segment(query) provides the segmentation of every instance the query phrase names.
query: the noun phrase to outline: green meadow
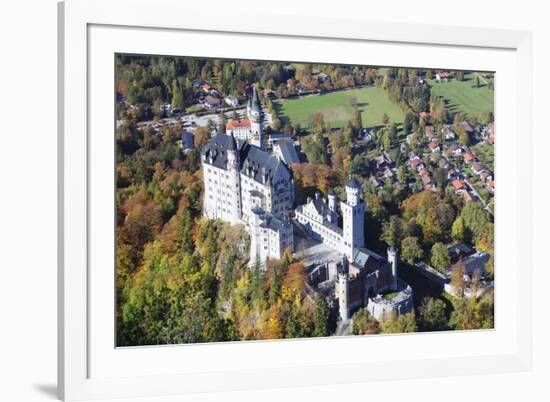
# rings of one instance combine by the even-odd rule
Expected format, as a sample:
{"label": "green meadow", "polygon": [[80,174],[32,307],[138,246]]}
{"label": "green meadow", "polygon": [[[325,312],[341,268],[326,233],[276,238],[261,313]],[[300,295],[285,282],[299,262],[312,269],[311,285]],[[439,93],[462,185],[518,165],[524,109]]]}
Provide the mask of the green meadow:
{"label": "green meadow", "polygon": [[452,114],[459,112],[465,115],[475,116],[479,117],[481,112],[494,112],[494,92],[488,88],[487,83],[493,79],[480,78],[481,87],[475,89],[475,73],[470,73],[464,75],[464,81],[459,81],[452,79],[447,82],[437,82],[434,80],[428,80],[432,90],[432,97],[440,97],[444,99],[447,105],[448,111]]}
{"label": "green meadow", "polygon": [[345,90],[337,92],[308,96],[276,102],[278,113],[283,122],[289,119],[294,125],[299,124],[303,127],[307,127],[311,116],[319,112],[323,113],[325,120],[334,128],[339,128],[345,125],[351,118],[352,110],[350,99],[355,98],[358,106],[362,113],[362,120],[364,128],[381,124],[383,114],[386,113],[389,117],[391,122],[402,123],[405,115],[398,106],[389,100],[385,90],[374,86],[364,88]]}

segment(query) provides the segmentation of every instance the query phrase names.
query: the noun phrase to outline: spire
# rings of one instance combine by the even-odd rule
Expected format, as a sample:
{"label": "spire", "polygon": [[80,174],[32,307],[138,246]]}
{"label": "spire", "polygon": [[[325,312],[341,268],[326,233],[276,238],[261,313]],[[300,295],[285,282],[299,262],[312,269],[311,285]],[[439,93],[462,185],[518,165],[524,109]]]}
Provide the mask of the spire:
{"label": "spire", "polygon": [[231,132],[230,137],[231,137],[227,147],[227,150],[233,150],[233,151],[237,149],[237,146],[235,138],[233,134],[233,132]]}

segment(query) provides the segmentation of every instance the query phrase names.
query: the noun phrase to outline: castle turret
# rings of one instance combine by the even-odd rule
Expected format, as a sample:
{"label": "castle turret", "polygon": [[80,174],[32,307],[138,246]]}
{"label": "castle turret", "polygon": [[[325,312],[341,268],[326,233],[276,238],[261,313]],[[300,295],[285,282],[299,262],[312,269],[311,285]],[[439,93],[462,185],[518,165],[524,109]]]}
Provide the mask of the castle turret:
{"label": "castle turret", "polygon": [[232,192],[228,196],[227,203],[226,205],[230,215],[229,220],[233,225],[240,221],[241,213],[240,180],[239,175],[239,168],[240,164],[239,155],[237,144],[233,134],[231,134],[226,148],[227,156],[227,167],[229,183],[230,187],[237,190]]}
{"label": "castle turret", "polygon": [[347,197],[346,202],[341,202],[341,208],[343,216],[343,243],[341,252],[346,255],[349,259],[353,259],[353,255],[355,248],[364,247],[364,222],[365,204],[360,200],[361,184],[353,176],[346,184],[345,188]]}
{"label": "castle turret", "polygon": [[387,257],[388,261],[391,265],[391,271],[392,275],[391,282],[391,290],[395,292],[398,288],[397,279],[397,277],[398,251],[397,248],[392,245],[392,246],[388,248],[387,253]]}
{"label": "castle turret", "polygon": [[349,286],[349,282],[348,277],[346,273],[338,273],[338,292],[339,310],[339,314],[342,320],[345,321],[349,319],[348,302]]}
{"label": "castle turret", "polygon": [[231,169],[237,169],[239,164],[239,158],[237,150],[237,146],[235,138],[232,132],[230,135],[230,140],[227,147],[227,156],[228,168]]}
{"label": "castle turret", "polygon": [[252,97],[248,98],[247,109],[247,115],[251,125],[251,135],[252,133],[250,143],[262,149],[263,145],[263,136],[262,117],[262,113],[261,104],[257,90],[254,84]]}
{"label": "castle turret", "polygon": [[328,194],[328,207],[331,212],[335,213],[336,211],[336,195],[334,191],[334,190],[331,189]]}
{"label": "castle turret", "polygon": [[346,183],[345,187],[347,199],[347,203],[351,206],[355,206],[359,204],[360,200],[359,198],[361,190],[361,185],[355,177],[351,177]]}

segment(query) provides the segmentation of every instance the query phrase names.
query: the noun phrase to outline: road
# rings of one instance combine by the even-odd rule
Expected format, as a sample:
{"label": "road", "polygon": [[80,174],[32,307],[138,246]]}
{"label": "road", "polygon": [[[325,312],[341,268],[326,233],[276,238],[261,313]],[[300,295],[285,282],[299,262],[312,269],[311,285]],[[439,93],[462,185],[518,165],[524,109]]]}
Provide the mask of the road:
{"label": "road", "polygon": [[478,200],[483,206],[487,211],[491,212],[487,205],[483,199],[479,194],[473,185],[465,178],[464,177],[464,182],[467,184],[470,189],[471,192],[475,195]]}

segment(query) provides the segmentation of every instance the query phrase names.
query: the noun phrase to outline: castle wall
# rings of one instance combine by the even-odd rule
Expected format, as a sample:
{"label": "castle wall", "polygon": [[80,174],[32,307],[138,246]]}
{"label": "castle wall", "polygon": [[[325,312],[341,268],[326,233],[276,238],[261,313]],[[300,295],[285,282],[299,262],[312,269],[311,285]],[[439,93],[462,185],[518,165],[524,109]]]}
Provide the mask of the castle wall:
{"label": "castle wall", "polygon": [[240,223],[241,208],[240,195],[240,189],[238,177],[235,171],[223,169],[209,164],[203,164],[204,186],[205,192],[203,206],[203,214],[210,219],[220,219],[235,224]]}

